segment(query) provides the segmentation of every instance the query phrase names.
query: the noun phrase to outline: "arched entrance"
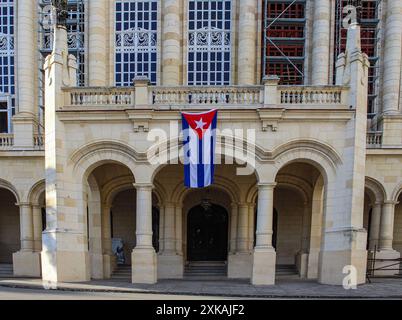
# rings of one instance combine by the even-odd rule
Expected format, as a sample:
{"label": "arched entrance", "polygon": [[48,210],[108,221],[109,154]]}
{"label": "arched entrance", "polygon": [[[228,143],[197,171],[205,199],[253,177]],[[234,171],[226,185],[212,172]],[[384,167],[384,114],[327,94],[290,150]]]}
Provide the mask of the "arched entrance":
{"label": "arched entrance", "polygon": [[228,253],[228,214],[225,208],[218,205],[211,204],[207,206],[200,205],[196,206],[189,211],[187,222],[187,255],[188,261],[226,261]]}
{"label": "arched entrance", "polygon": [[19,209],[16,205],[17,200],[14,194],[10,191],[8,189],[0,188],[0,265],[11,265],[13,262],[12,254],[20,250],[20,220]]}

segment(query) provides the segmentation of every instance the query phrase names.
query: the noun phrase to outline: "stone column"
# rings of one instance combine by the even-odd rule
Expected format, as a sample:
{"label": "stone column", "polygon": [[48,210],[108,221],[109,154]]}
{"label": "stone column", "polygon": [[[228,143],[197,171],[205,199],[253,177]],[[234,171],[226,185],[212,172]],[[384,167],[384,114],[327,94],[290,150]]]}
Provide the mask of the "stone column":
{"label": "stone column", "polygon": [[312,208],[306,200],[303,205],[304,207],[302,223],[301,249],[297,256],[297,265],[299,273],[301,278],[307,278],[308,267],[309,249],[309,238],[311,227],[311,220]]}
{"label": "stone column", "polygon": [[33,245],[33,222],[32,209],[30,205],[25,203],[24,204],[20,204],[20,231],[21,251],[24,252],[29,252],[33,251],[34,246]]}
{"label": "stone column", "polygon": [[383,107],[383,112],[389,114],[398,113],[399,107],[399,99],[401,79],[401,65],[402,43],[401,28],[402,30],[402,2],[399,0],[387,0],[387,16],[385,26],[385,31],[384,64],[383,95],[382,103]]}
{"label": "stone column", "polygon": [[36,11],[36,2],[31,0],[19,0],[17,4],[17,13],[16,54],[16,77],[17,81],[16,86],[18,98],[17,101],[17,114],[13,117],[14,135],[14,146],[18,149],[33,148],[33,135],[36,129],[38,110],[38,101],[36,97],[36,87],[37,83],[36,72],[38,63],[37,62],[37,24]]}
{"label": "stone column", "polygon": [[20,251],[13,254],[13,267],[15,276],[40,277],[41,272],[40,267],[40,252],[34,252],[34,236],[33,221],[32,208],[30,204],[26,203],[19,203],[20,211],[20,236],[21,246]]}
{"label": "stone column", "polygon": [[240,0],[239,11],[239,29],[238,62],[238,85],[252,85],[256,84],[256,65],[257,47],[256,43],[257,33],[257,1],[253,0]]}
{"label": "stone column", "polygon": [[[385,201],[382,208],[381,221],[380,231],[379,248],[379,252],[376,253],[376,259],[400,259],[400,252],[393,249],[394,218],[395,212],[395,206],[399,203],[394,201]],[[376,269],[382,268],[381,270],[375,271],[375,275],[380,276],[391,276],[399,273],[399,270],[391,270],[397,268],[395,265],[389,266],[396,263],[391,261],[376,261],[375,266]]]}
{"label": "stone column", "polygon": [[132,253],[132,283],[138,283],[153,284],[157,282],[157,263],[156,254],[152,242],[152,191],[153,187],[152,184],[135,184],[137,201],[136,204],[136,246]]}
{"label": "stone column", "polygon": [[249,227],[248,236],[248,248],[249,252],[252,252],[254,248],[254,238],[255,232],[254,234],[255,224],[255,205],[256,204],[253,203],[249,204],[249,215],[248,219],[249,219],[248,223]]}
{"label": "stone column", "polygon": [[232,203],[231,205],[231,209],[230,228],[230,253],[233,254],[236,252],[237,248],[237,229],[238,211],[238,207],[237,203]]}
{"label": "stone column", "polygon": [[239,208],[238,213],[238,222],[237,243],[237,252],[241,252],[243,253],[248,251],[248,222],[249,208],[247,204],[243,203],[241,203],[238,208]]}
{"label": "stone column", "polygon": [[371,250],[375,250],[375,248],[379,249],[379,236],[381,221],[381,207],[382,207],[381,203],[377,202],[373,205],[372,212],[370,230],[369,249]]}
{"label": "stone column", "polygon": [[176,236],[176,251],[178,255],[183,256],[183,238],[182,240],[183,229],[182,224],[183,226],[183,221],[182,210],[183,210],[182,206],[178,204],[175,209],[176,213],[176,222],[175,226],[176,232],[175,230]]}
{"label": "stone column", "polygon": [[162,81],[163,85],[180,85],[182,77],[181,72],[182,58],[181,43],[182,39],[181,20],[182,22],[181,14],[182,0],[165,0],[161,2],[163,6],[162,11],[163,16],[162,41]]}
{"label": "stone column", "polygon": [[392,244],[393,244],[394,221],[395,205],[396,207],[397,202],[391,201],[385,201],[382,210],[381,221],[380,236],[379,251],[388,251],[393,250]]}
{"label": "stone column", "polygon": [[273,224],[273,201],[274,189],[277,183],[259,183],[258,188],[257,229],[256,234],[256,246],[254,250],[253,264],[252,277],[251,281],[253,285],[273,285],[275,282],[275,276],[276,254],[274,249],[272,246]]}
{"label": "stone column", "polygon": [[312,85],[327,85],[329,78],[330,37],[331,7],[331,0],[321,0],[319,1],[314,1],[313,37],[312,54]]}
{"label": "stone column", "polygon": [[88,1],[88,13],[89,17],[88,30],[88,78],[90,86],[106,86],[107,82],[107,52],[106,47],[108,36],[107,2],[109,0],[98,0],[94,1]]}
{"label": "stone column", "polygon": [[176,231],[175,224],[176,212],[176,208],[174,203],[166,202],[164,208],[165,217],[164,220],[164,249],[158,258],[158,279],[175,279],[183,277],[183,260],[182,255],[177,254],[176,241]]}
{"label": "stone column", "polygon": [[249,205],[245,203],[238,204],[234,203],[232,204],[231,223],[231,251],[228,257],[228,278],[251,278],[252,255],[248,248],[249,242],[249,228],[248,224],[249,220]]}
{"label": "stone column", "polygon": [[103,270],[105,279],[109,279],[114,271],[116,264],[116,259],[112,251],[112,241],[111,237],[112,233],[111,226],[111,206],[103,202],[102,207],[102,238],[103,260],[103,266],[104,266]]}
{"label": "stone column", "polygon": [[32,208],[33,216],[33,227],[34,251],[39,253],[42,249],[42,228],[43,230],[42,221],[42,206],[38,205],[34,205]]}

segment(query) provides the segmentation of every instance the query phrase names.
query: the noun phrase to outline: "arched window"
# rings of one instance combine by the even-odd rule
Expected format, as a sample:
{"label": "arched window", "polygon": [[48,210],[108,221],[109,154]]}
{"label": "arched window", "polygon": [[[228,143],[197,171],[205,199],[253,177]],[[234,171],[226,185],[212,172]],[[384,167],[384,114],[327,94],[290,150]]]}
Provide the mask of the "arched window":
{"label": "arched window", "polygon": [[189,0],[188,23],[188,85],[229,85],[231,81],[231,14],[231,0]]}
{"label": "arched window", "polygon": [[149,1],[131,0],[118,0],[115,5],[115,82],[116,86],[132,86],[134,77],[141,76],[146,76],[152,84],[156,84],[157,78],[157,1],[153,0]]}
{"label": "arched window", "polygon": [[14,46],[14,0],[2,0],[0,3],[0,133],[7,133],[11,132],[11,118],[15,112],[15,84],[14,53],[15,55]]}

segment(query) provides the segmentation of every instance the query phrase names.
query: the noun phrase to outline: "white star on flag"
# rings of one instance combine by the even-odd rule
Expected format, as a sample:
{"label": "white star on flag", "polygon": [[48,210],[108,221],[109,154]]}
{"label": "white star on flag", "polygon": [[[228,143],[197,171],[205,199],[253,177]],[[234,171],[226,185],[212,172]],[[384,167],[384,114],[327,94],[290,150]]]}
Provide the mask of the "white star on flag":
{"label": "white star on flag", "polygon": [[202,117],[199,121],[195,121],[196,125],[197,125],[196,130],[199,129],[204,130],[204,125],[205,127],[206,123],[205,121],[204,123]]}

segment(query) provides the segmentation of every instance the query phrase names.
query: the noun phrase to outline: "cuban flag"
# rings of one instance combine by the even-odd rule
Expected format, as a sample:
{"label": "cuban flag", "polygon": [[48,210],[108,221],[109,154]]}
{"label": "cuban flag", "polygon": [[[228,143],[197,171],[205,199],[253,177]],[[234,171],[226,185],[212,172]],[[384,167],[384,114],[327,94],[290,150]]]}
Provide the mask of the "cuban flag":
{"label": "cuban flag", "polygon": [[185,179],[185,186],[188,188],[203,188],[213,184],[214,174],[214,159],[216,140],[217,114],[217,109],[202,113],[182,113],[182,120],[184,144],[184,157]]}

